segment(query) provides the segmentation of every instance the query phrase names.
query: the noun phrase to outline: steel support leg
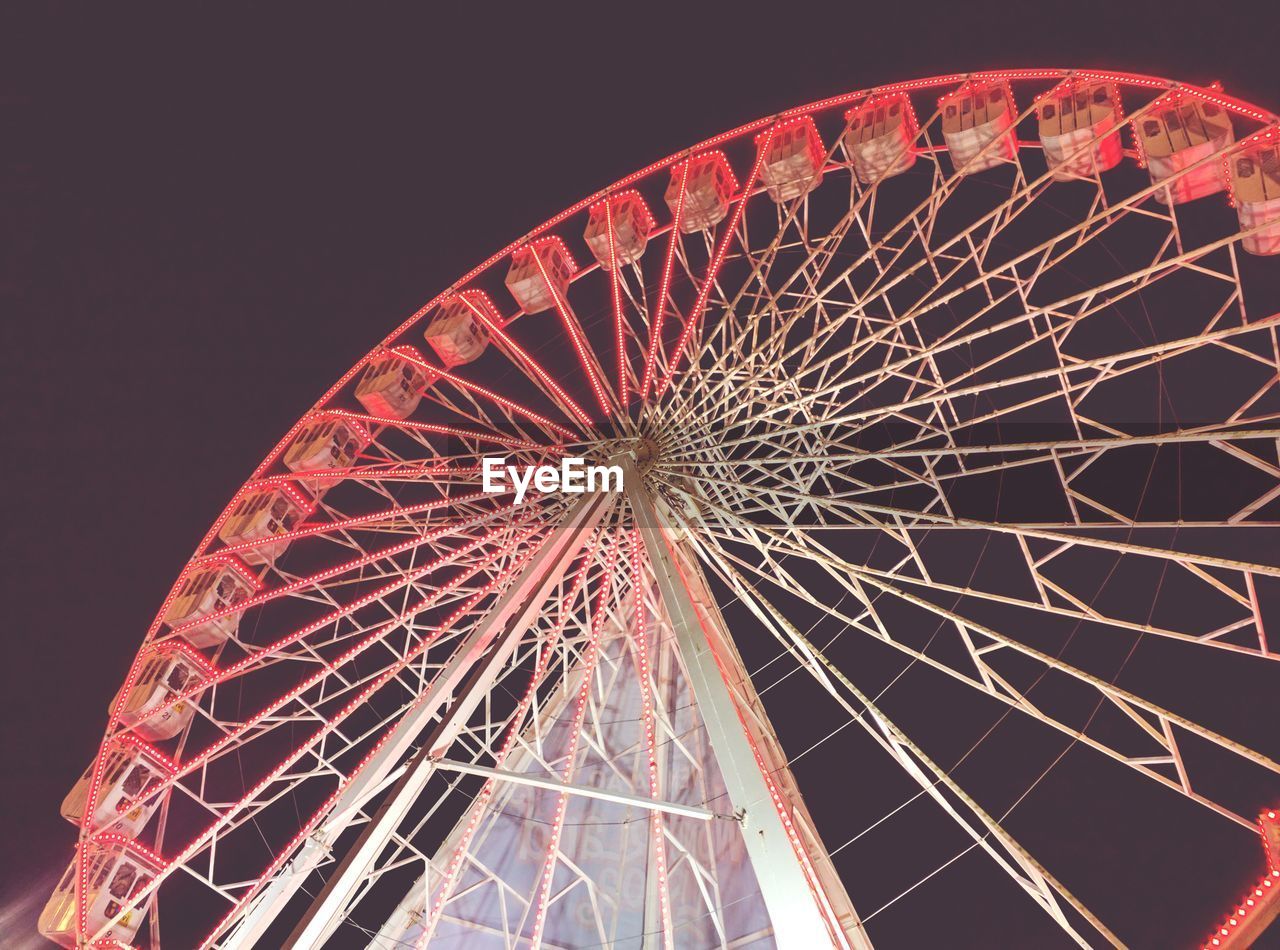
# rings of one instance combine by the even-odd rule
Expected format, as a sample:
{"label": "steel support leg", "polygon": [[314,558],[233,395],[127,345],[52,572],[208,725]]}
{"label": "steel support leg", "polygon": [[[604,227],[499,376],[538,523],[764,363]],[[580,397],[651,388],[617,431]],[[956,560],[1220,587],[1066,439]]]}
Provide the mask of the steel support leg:
{"label": "steel support leg", "polygon": [[624,463],[625,486],[690,683],[733,806],[746,814],[743,829],[744,843],[774,928],[775,941],[782,950],[809,950],[825,946],[870,950],[871,944],[800,803],[781,752],[720,615],[693,560],[674,539],[671,528],[633,463]]}

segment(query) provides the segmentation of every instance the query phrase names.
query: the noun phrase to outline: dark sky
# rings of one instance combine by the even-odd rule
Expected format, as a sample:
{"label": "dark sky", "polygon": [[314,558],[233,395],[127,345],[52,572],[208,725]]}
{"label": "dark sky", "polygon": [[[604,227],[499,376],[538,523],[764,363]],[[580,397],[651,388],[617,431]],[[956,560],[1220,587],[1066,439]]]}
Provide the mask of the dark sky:
{"label": "dark sky", "polygon": [[[4,760],[0,773],[0,895],[8,909],[35,877],[55,873],[74,840],[56,806],[95,750],[109,700],[172,579],[223,504],[285,429],[371,344],[470,266],[584,194],[699,139],[779,109],[863,86],[953,71],[1008,66],[1103,66],[1224,85],[1230,93],[1280,108],[1280,17],[1272,3],[773,3],[757,12],[744,6],[490,4],[469,17],[455,14],[464,4],[422,4],[416,18],[261,7],[93,8],[48,2],[40,15],[7,13],[0,24],[0,202],[0,378],[5,406],[3,633],[8,653],[0,699]],[[2,914],[0,944],[31,923]]]}

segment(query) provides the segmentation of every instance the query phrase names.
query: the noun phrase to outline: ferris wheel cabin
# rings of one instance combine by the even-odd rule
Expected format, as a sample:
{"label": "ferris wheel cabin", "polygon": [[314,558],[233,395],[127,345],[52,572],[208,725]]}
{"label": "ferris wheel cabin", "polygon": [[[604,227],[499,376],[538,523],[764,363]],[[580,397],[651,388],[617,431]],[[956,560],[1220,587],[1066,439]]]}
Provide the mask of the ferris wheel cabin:
{"label": "ferris wheel cabin", "polygon": [[[128,947],[136,935],[154,897],[154,892],[135,906],[130,903],[166,866],[160,858],[128,837],[114,834],[86,842],[83,863],[84,884],[78,908],[76,889],[77,862],[73,859],[39,917],[38,929],[42,936],[64,947],[84,946],[80,935],[93,935],[111,924],[93,946]],[[83,914],[83,922],[77,920],[78,914]]]}
{"label": "ferris wheel cabin", "polygon": [[525,314],[538,313],[555,307],[557,299],[567,306],[566,296],[570,281],[577,267],[566,245],[558,236],[547,236],[535,240],[517,249],[512,255],[510,268],[505,278],[506,286]]}
{"label": "ferris wheel cabin", "polygon": [[[247,599],[262,586],[255,574],[235,555],[215,555],[188,572],[162,620],[194,646],[201,648],[215,646],[234,636],[244,611],[223,612]],[[197,622],[208,616],[208,621]]]}
{"label": "ferris wheel cabin", "polygon": [[[130,837],[137,836],[161,802],[158,796],[148,799],[152,790],[175,774],[177,769],[172,761],[136,736],[123,733],[113,739],[104,755],[94,810],[87,823],[88,829],[93,832],[111,829]],[[95,770],[95,759],[63,800],[61,815],[76,826],[80,825],[84,817]]]}
{"label": "ferris wheel cabin", "polygon": [[940,99],[943,137],[950,154],[953,167],[958,174],[970,174],[996,167],[1015,158],[1017,150],[1016,132],[1014,127],[1015,107],[1011,90],[1006,81],[985,82],[969,81],[954,92]]}
{"label": "ferris wheel cabin", "polygon": [[1156,200],[1166,204],[1181,204],[1226,190],[1228,183],[1224,163],[1214,156],[1232,143],[1235,137],[1228,113],[1215,103],[1175,95],[1134,123],[1139,147],[1144,156],[1153,185],[1172,178],[1168,185],[1155,193]]}
{"label": "ferris wheel cabin", "polygon": [[757,147],[765,149],[759,173],[769,195],[775,203],[795,200],[816,188],[822,181],[826,152],[814,120],[807,115],[780,124],[770,132],[757,136]]}
{"label": "ferris wheel cabin", "polygon": [[447,369],[471,362],[481,356],[490,341],[490,323],[501,327],[501,318],[487,298],[481,299],[472,292],[452,295],[444,301],[424,332],[425,339]]}
{"label": "ferris wheel cabin", "polygon": [[1054,178],[1060,180],[1088,178],[1117,166],[1124,156],[1119,130],[1123,122],[1118,86],[1109,82],[1074,82],[1068,79],[1037,101],[1039,132],[1046,159]]}
{"label": "ferris wheel cabin", "polygon": [[1230,164],[1232,191],[1241,229],[1247,231],[1259,229],[1241,239],[1242,246],[1247,252],[1258,255],[1280,255],[1280,136],[1273,129],[1259,135],[1240,153],[1232,159]]}
{"label": "ferris wheel cabin", "polygon": [[141,665],[136,678],[127,693],[119,717],[120,724],[144,739],[153,742],[173,738],[188,726],[195,714],[195,696],[164,707],[168,700],[199,684],[209,682],[217,670],[199,653],[180,641],[168,640],[153,648]]}
{"label": "ferris wheel cabin", "polygon": [[269,542],[270,538],[288,533],[298,527],[314,508],[314,504],[299,490],[292,485],[278,484],[263,487],[246,493],[238,502],[219,530],[219,538],[229,546],[251,545],[238,552],[248,564],[260,565],[273,562],[288,548],[290,541]]}
{"label": "ferris wheel cabin", "polygon": [[[371,436],[364,426],[354,420],[327,418],[315,421],[301,429],[284,455],[283,462],[292,472],[303,473],[346,469],[355,463],[361,450],[371,442]],[[317,479],[306,482],[308,488],[318,499],[334,482],[330,479]]]}
{"label": "ferris wheel cabin", "polygon": [[355,390],[356,399],[370,415],[392,419],[406,419],[417,408],[424,392],[435,380],[422,368],[398,357],[391,356],[371,361],[367,366]]}
{"label": "ferris wheel cabin", "polygon": [[916,160],[915,142],[918,132],[917,120],[907,95],[897,94],[886,96],[873,96],[860,106],[844,114],[848,127],[843,140],[859,180],[869,185],[901,173],[912,167]]}
{"label": "ferris wheel cabin", "polygon": [[[664,199],[674,219],[678,217],[681,233],[688,234],[713,228],[728,214],[730,201],[738,186],[729,163],[722,151],[714,150],[688,159],[686,163],[673,166]],[[683,184],[683,204],[681,205],[682,180]]]}
{"label": "ferris wheel cabin", "polygon": [[[603,269],[611,270],[614,257],[621,266],[632,263],[641,258],[646,248],[649,233],[656,222],[640,194],[632,188],[596,201],[589,209],[589,219],[584,234],[584,240]],[[609,222],[612,222],[612,242],[609,233]]]}

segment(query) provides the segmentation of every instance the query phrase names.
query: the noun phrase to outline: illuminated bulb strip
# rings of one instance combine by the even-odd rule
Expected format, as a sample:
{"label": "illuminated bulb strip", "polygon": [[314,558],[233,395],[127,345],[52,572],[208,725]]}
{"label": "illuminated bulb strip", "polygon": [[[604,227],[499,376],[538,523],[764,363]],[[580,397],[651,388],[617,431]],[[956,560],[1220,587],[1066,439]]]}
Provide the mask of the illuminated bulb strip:
{"label": "illuminated bulb strip", "polygon": [[[96,813],[104,772],[113,743],[130,744],[141,750],[146,750],[163,761],[170,776],[176,773],[177,767],[173,761],[152,748],[139,737],[127,733],[104,739],[95,758],[84,808],[79,824],[79,842],[75,861],[81,865],[81,847],[91,833],[92,816]],[[140,651],[135,661],[135,668],[141,668],[143,661],[161,652],[195,653],[194,651],[178,649],[187,645],[181,644],[161,651],[153,648]],[[83,933],[86,910],[79,905],[80,897],[85,892],[83,885],[77,897],[77,911],[80,929]],[[126,688],[121,689],[121,699],[127,698],[137,674],[132,670],[126,680]],[[82,876],[85,868],[79,867],[76,875]],[[200,657],[201,664],[207,668],[207,663]]]}
{"label": "illuminated bulb strip", "polygon": [[[479,465],[455,465],[454,460],[458,458],[472,458],[476,453],[438,458],[427,464],[388,461],[360,467],[316,470],[302,474],[291,473],[263,477],[248,485],[245,489],[289,485],[299,481],[312,482],[354,480],[385,480],[410,477],[418,478],[425,477],[440,479],[451,476],[475,473],[481,471]],[[274,540],[279,536],[273,536],[265,540]]]}
{"label": "illuminated bulb strip", "polygon": [[558,253],[568,266],[570,275],[577,273],[579,268],[566,243],[558,234],[548,234],[530,242],[531,249],[552,248]]}
{"label": "illuminated bulb strip", "polygon": [[680,239],[680,226],[682,222],[690,160],[686,158],[681,164],[681,175],[677,203],[655,309],[651,306],[649,344],[641,386],[640,401],[647,400],[654,378],[656,354],[661,342],[661,334],[677,245]]}
{"label": "illuminated bulb strip", "polygon": [[592,418],[561,388],[534,358],[481,309],[477,307],[464,293],[457,296],[471,312],[488,326],[491,334],[514,353],[538,379],[562,400],[574,417],[584,425],[589,426]]}
{"label": "illuminated bulb strip", "polygon": [[[552,655],[571,617],[571,609],[583,586],[597,550],[600,534],[597,529],[589,545],[586,556],[575,576],[568,593],[562,601],[556,625],[546,638],[523,696],[511,718],[504,740],[494,758],[496,768],[501,768],[519,735],[521,725],[532,703],[536,689],[545,675]],[[441,914],[454,888],[470,843],[488,807],[497,786],[496,779],[489,778],[476,798],[459,841],[442,876],[437,884],[437,897],[429,911],[415,945],[416,950],[421,950],[433,935]]]}
{"label": "illuminated bulb strip", "polygon": [[276,487],[308,515],[314,512],[317,506],[317,500],[298,489],[292,480],[282,482]]}
{"label": "illuminated bulb strip", "polygon": [[[323,681],[422,612],[429,609],[454,590],[471,580],[506,552],[509,548],[494,553],[481,564],[451,580],[432,594],[374,631],[333,661],[324,663],[323,668],[268,705],[181,766],[180,770],[150,793],[155,794],[169,787],[205,764],[267,718],[275,714],[286,705]],[[359,694],[359,703],[363,701],[397,674],[409,666],[416,657],[424,652],[497,582],[496,578],[487,587],[471,597],[444,622],[434,629],[409,651],[404,659],[396,661]],[[325,725],[295,749],[295,760],[339,726],[356,707],[349,703],[338,715],[325,721]],[[512,542],[512,547],[528,538],[536,529],[530,528]]]}
{"label": "illuminated bulb strip", "polygon": [[[656,220],[648,207],[639,191],[633,188],[625,188],[618,190],[610,190],[607,198],[617,205],[621,205],[624,201],[628,200],[632,201],[632,206],[641,212],[648,229],[652,229],[656,225]],[[591,209],[593,216],[596,209],[606,207],[606,197],[592,202]]]}
{"label": "illuminated bulb strip", "polygon": [[[1268,868],[1267,872],[1250,893],[1241,898],[1241,902],[1214,934],[1210,936],[1202,946],[1201,950],[1220,950],[1241,945],[1234,937],[1245,932],[1238,929],[1242,921],[1264,909],[1274,915],[1272,908],[1280,899],[1280,869],[1276,864],[1274,851],[1268,838],[1268,824],[1274,828],[1277,824],[1278,816],[1276,810],[1269,810],[1260,815],[1258,824]],[[1250,941],[1259,936],[1258,932],[1248,936]]]}
{"label": "illuminated bulb strip", "polygon": [[[172,864],[145,846],[117,832],[109,832],[100,836],[95,845],[101,848],[118,845],[127,853],[131,852],[145,863],[152,865],[157,873],[152,886],[130,897],[113,919],[117,919],[131,907],[145,906],[145,902]],[[88,842],[82,839],[77,845],[75,855],[79,885],[76,894],[77,910],[77,937],[86,937],[88,908],[84,901],[84,895],[88,893],[89,885],[84,857]],[[92,946],[99,947],[114,944],[122,946],[112,938],[92,939]],[[99,930],[104,930],[112,924],[108,922]],[[97,934],[88,936],[95,938]]]}
{"label": "illuminated bulb strip", "polygon": [[772,802],[799,863],[816,905],[821,914],[834,946],[847,949],[851,947],[822,888],[805,846],[791,820],[787,803],[782,797],[773,781],[771,772],[766,766],[753,739],[748,732],[748,740]]}
{"label": "illuminated bulb strip", "polygon": [[334,578],[406,552],[473,527],[495,517],[516,510],[515,504],[507,504],[458,521],[450,521],[429,531],[418,534],[409,539],[347,561],[256,595],[175,627],[167,637],[157,639],[161,642],[180,635],[189,628],[206,624],[309,587],[316,586]]}
{"label": "illuminated bulb strip", "polygon": [[728,225],[708,269],[694,306],[691,310],[676,344],[669,363],[666,375],[656,394],[661,397],[670,386],[692,333],[699,323],[730,245],[735,238],[738,225],[745,210],[747,201],[753,192],[762,166],[777,128],[776,123],[760,141],[755,161],[745,187],[741,191],[736,205],[730,217]]}
{"label": "illuminated bulb strip", "polygon": [[577,355],[599,404],[606,417],[612,415],[612,409],[609,404],[605,390],[596,372],[591,356],[591,351],[574,316],[569,310],[558,289],[550,279],[538,248],[534,247],[529,250],[533,260],[555,304],[556,309],[570,337]]}
{"label": "illuminated bulb strip", "polygon": [[[591,620],[588,647],[581,662],[582,682],[579,688],[563,773],[563,782],[572,782],[576,767],[577,750],[585,719],[594,673],[598,659],[601,628],[606,614],[605,603],[612,584],[618,549],[617,536],[610,539],[605,558],[605,567]],[[559,796],[550,834],[546,858],[541,877],[529,950],[539,950],[541,943],[560,842],[570,796],[566,791]]]}
{"label": "illuminated bulb strip", "polygon": [[[304,424],[301,431],[312,430],[308,437],[314,437],[314,432],[319,430],[321,426],[332,418],[340,415],[339,411],[323,408],[310,410],[303,418]],[[361,423],[354,421],[355,414],[347,414],[350,427],[366,446],[372,441],[372,436],[368,429]],[[378,419],[374,417],[374,422],[378,424],[385,424],[386,420]],[[294,441],[301,441],[300,437]]]}
{"label": "illuminated bulb strip", "polygon": [[625,415],[629,399],[626,366],[624,324],[615,240],[612,212],[613,200],[605,200],[604,206],[611,267],[610,272],[611,293],[613,306],[619,401]]}
{"label": "illuminated bulb strip", "polygon": [[119,745],[130,746],[145,756],[153,760],[155,765],[162,771],[172,775],[178,769],[178,765],[171,758],[137,736],[130,734],[121,734],[111,741]]}
{"label": "illuminated bulb strip", "polygon": [[[433,560],[318,620],[278,640],[221,671],[217,671],[207,679],[172,696],[168,700],[144,712],[147,717],[158,715],[180,702],[191,701],[211,685],[216,685],[242,674],[274,656],[288,646],[298,641],[402,587],[408,586],[435,570],[452,562],[493,541],[508,528],[499,528],[450,553]],[[163,649],[186,646],[182,641],[171,640],[164,643]],[[526,524],[530,516],[517,520],[516,525]],[[119,723],[113,720],[112,729]]]}
{"label": "illuminated bulb strip", "polygon": [[558,433],[566,438],[573,438],[572,432],[516,402],[478,385],[463,379],[443,369],[428,363],[415,348],[407,346],[398,346],[389,351],[428,371],[436,374],[463,390],[476,393],[507,409],[523,415],[534,422]]}
{"label": "illuminated bulb strip", "polygon": [[[320,534],[326,534],[424,513],[443,508],[448,508],[493,496],[482,491],[470,493],[409,506],[393,506],[373,513],[322,523],[307,525],[279,535],[272,536],[271,540],[275,542],[287,542]],[[255,547],[262,542],[245,542],[227,546],[214,554],[204,556],[193,563],[215,560],[227,553],[234,553]]]}
{"label": "illuminated bulb strip", "polygon": [[421,422],[410,420],[386,419],[362,413],[339,409],[324,410],[329,415],[338,418],[360,421],[396,429],[425,432],[462,439],[493,442],[510,448],[535,450],[547,448],[541,444],[478,429],[469,429],[440,424]]}
{"label": "illuminated bulb strip", "polygon": [[[635,603],[635,622],[634,641],[637,654],[636,668],[640,683],[648,781],[651,798],[656,801],[662,800],[657,761],[656,724],[653,703],[651,670],[646,623],[646,606],[644,600],[645,584],[642,561],[642,538],[638,529],[633,529],[630,539],[630,574]],[[654,809],[650,813],[652,848],[655,862],[659,903],[659,916],[662,923],[664,946],[670,948],[674,946],[667,878],[667,868],[663,814]]]}
{"label": "illuminated bulb strip", "polygon": [[180,580],[186,578],[192,574],[203,569],[212,564],[221,564],[230,568],[256,590],[260,590],[263,586],[263,581],[238,557],[226,550],[192,560],[180,576]]}
{"label": "illuminated bulb strip", "polygon": [[[344,779],[340,780],[333,793],[317,809],[222,919],[215,926],[200,944],[201,950],[208,950],[231,922],[235,920],[263,887],[285,863],[294,850],[320,824],[344,791],[389,740],[391,734],[389,729]],[[540,549],[540,543],[517,557],[507,569],[450,616],[437,630],[437,636],[444,632],[477,602],[515,574]],[[269,783],[269,779],[263,781],[241,803],[245,802],[262,787]],[[522,539],[518,539],[502,553],[513,552]],[[419,697],[404,713],[410,712],[423,698]],[[354,701],[345,708],[353,710],[359,701]],[[153,887],[160,883],[158,878]]]}

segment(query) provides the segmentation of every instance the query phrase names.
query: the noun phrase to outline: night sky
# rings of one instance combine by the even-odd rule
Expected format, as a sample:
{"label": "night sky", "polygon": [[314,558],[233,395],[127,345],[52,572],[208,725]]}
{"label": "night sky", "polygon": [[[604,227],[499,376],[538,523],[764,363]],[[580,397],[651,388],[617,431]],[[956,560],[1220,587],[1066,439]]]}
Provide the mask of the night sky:
{"label": "night sky", "polygon": [[[761,9],[494,3],[472,17],[455,16],[454,5],[423,5],[417,18],[338,14],[313,8],[85,9],[58,3],[0,16],[0,241],[0,379],[5,407],[3,633],[8,653],[0,699],[4,765],[0,770],[0,944],[20,947],[75,840],[57,805],[96,750],[110,700],[171,581],[221,507],[280,436],[371,344],[472,265],[580,197],[690,143],[779,109],[877,83],[1000,66],[1098,66],[1222,84],[1232,94],[1280,109],[1280,15],[1266,2],[1178,3],[773,4]],[[1236,836],[1219,850],[1206,841],[1205,928],[1257,871],[1258,854]]]}

